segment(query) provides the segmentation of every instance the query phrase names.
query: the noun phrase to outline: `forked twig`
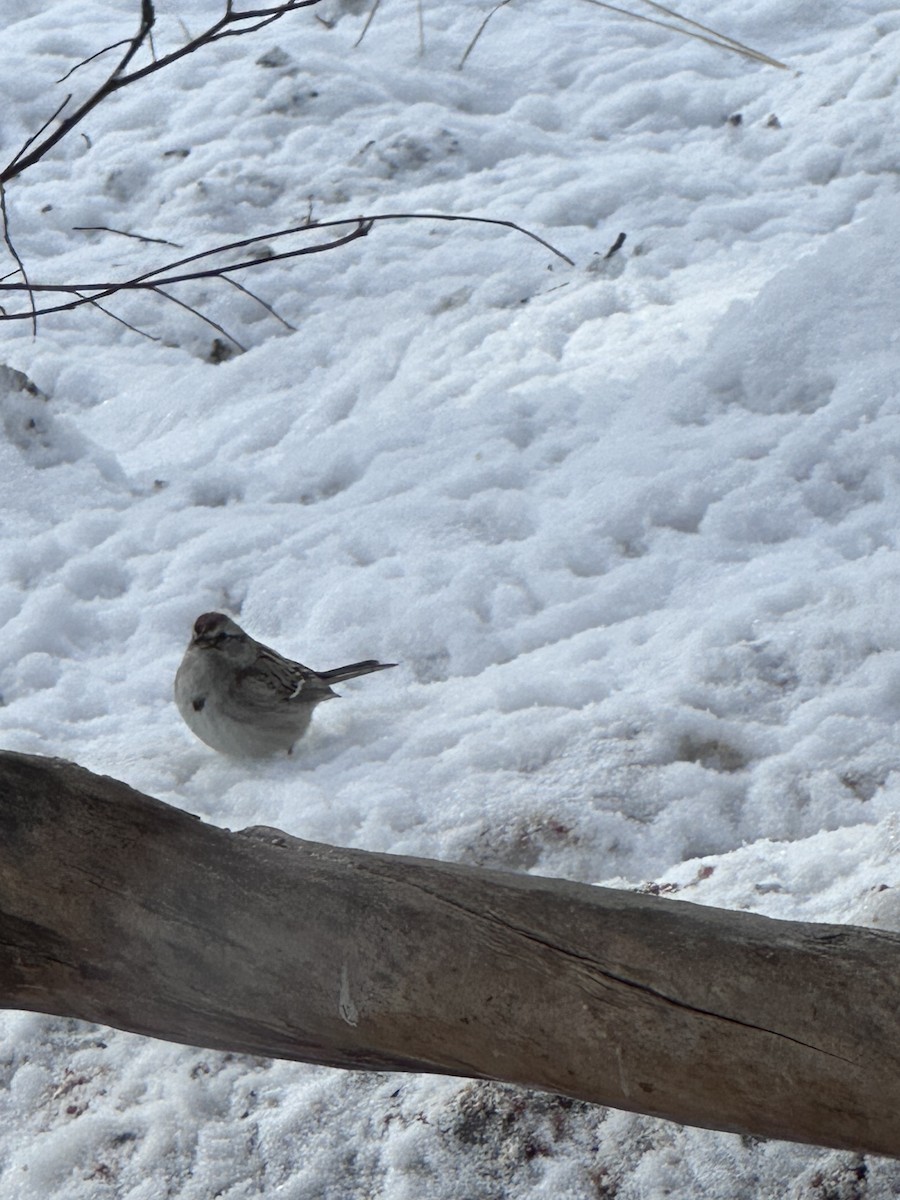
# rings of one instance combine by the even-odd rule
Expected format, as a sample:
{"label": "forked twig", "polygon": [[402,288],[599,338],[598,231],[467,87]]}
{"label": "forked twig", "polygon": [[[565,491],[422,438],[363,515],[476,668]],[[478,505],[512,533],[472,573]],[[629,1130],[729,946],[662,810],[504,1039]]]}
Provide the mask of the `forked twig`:
{"label": "forked twig", "polygon": [[[316,4],[320,0],[286,0],[273,6],[236,10],[232,0],[227,0],[224,14],[204,31],[168,54],[158,57],[153,49],[152,32],[156,17],[153,0],[141,0],[141,16],[138,29],[132,38],[114,43],[91,57],[125,45],[125,51],[104,82],[98,87],[46,137],[40,137],[68,102],[68,98],[44,124],[39,131],[28,140],[0,173],[0,183],[8,182],[38,161],[54,146],[64,138],[100,103],[111,94],[223,38],[251,33],[280,19],[289,13]],[[151,46],[151,61],[142,67],[129,69],[134,59],[146,42]]]}
{"label": "forked twig", "polygon": [[[512,221],[495,218],[435,213],[397,213],[367,215],[352,222],[342,219],[300,225],[287,229],[258,235],[188,255],[131,278],[117,282],[65,284],[7,283],[0,279],[0,293],[28,291],[32,298],[31,311],[12,313],[0,312],[0,322],[33,318],[72,310],[117,294],[132,291],[148,291],[157,293],[195,314],[240,348],[244,349],[233,335],[200,312],[162,289],[175,284],[214,278],[223,279],[259,303],[288,329],[295,328],[260,297],[230,277],[232,273],[275,262],[336,249],[368,235],[376,223],[401,220],[412,220],[477,223],[511,229],[533,240],[569,265],[574,265],[573,260],[535,233]],[[249,256],[238,261],[217,266],[201,266],[194,269],[185,269],[215,257],[250,247],[261,242],[270,243],[280,238],[348,225],[354,226],[349,232],[325,242],[264,255]],[[37,293],[74,296],[74,299],[37,308],[34,299]]]}
{"label": "forked twig", "polygon": [[28,137],[9,165],[10,167],[16,164],[25,152],[44,132],[61,113],[72,99],[72,95],[70,92],[63,100],[56,109],[44,122],[37,131]]}

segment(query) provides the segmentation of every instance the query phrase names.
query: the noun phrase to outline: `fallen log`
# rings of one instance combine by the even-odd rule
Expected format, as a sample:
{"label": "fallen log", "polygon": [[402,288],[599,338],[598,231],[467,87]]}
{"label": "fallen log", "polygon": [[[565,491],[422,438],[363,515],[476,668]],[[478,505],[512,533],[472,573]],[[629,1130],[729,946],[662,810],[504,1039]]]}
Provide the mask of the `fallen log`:
{"label": "fallen log", "polygon": [[420,1071],[506,1081],[699,1126],[900,1156],[900,935],[852,927],[796,923],[564,881],[306,843],[271,828],[225,831],[110,779],[62,761],[0,751],[0,1006],[70,1016],[180,1043],[357,1069]]}

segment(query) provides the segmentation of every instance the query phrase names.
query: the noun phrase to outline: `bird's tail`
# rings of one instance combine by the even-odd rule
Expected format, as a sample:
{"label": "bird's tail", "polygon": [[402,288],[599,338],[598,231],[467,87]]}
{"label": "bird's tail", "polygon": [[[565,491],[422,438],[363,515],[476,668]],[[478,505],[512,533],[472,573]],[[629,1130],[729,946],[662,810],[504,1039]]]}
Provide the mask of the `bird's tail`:
{"label": "bird's tail", "polygon": [[383,664],[375,660],[364,661],[317,673],[320,678],[329,684],[339,682],[369,673],[393,667],[399,664]]}

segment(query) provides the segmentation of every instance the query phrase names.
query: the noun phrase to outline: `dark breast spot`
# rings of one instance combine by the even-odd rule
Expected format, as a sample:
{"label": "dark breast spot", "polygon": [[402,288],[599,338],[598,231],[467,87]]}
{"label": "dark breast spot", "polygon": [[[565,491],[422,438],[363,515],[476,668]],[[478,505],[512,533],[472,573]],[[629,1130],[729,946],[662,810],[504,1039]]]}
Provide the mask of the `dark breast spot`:
{"label": "dark breast spot", "polygon": [[196,712],[200,712],[204,708],[206,697],[196,697],[192,702],[192,707]]}

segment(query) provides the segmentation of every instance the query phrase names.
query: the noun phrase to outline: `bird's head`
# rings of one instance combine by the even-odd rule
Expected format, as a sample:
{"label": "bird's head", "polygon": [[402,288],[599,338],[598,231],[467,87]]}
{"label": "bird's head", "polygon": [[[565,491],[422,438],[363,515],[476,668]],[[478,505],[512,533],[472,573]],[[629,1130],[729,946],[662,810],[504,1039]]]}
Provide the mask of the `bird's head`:
{"label": "bird's head", "polygon": [[230,618],[223,613],[211,612],[200,615],[194,623],[191,648],[206,652],[213,651],[221,653],[230,659],[241,659],[245,657],[251,641],[240,627]]}

